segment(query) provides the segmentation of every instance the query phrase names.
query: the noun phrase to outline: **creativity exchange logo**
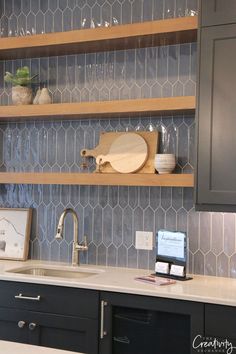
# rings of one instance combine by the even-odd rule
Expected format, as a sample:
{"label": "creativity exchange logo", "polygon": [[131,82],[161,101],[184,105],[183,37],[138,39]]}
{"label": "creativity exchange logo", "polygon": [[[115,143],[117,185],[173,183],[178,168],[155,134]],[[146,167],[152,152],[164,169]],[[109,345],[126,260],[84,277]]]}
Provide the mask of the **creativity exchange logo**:
{"label": "creativity exchange logo", "polygon": [[220,339],[209,337],[204,337],[200,335],[197,335],[194,339],[192,345],[193,349],[195,349],[196,353],[219,353],[232,354],[236,348],[233,345],[228,339]]}

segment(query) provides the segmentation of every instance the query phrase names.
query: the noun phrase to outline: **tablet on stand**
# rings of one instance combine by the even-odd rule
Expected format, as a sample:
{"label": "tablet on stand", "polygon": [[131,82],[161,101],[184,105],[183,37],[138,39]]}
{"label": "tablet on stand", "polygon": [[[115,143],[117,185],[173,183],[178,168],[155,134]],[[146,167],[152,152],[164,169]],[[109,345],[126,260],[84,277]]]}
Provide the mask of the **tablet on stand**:
{"label": "tablet on stand", "polygon": [[159,230],[156,236],[156,247],[157,251],[156,258],[155,271],[157,276],[179,280],[185,281],[193,278],[186,276],[187,257],[187,236],[185,232],[181,232],[177,231],[176,232],[165,230]]}

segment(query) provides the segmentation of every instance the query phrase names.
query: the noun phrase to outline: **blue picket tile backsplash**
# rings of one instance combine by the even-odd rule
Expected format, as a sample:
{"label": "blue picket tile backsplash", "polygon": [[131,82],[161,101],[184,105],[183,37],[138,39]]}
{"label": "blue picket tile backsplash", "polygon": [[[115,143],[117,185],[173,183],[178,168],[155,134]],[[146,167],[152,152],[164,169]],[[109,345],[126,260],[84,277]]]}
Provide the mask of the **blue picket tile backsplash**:
{"label": "blue picket tile backsplash", "polygon": [[[193,188],[130,187],[34,185],[0,185],[0,205],[4,207],[32,207],[34,211],[30,245],[30,257],[34,259],[61,261],[69,262],[71,258],[72,238],[72,220],[69,215],[66,221],[65,238],[61,242],[55,241],[55,230],[60,213],[67,207],[74,207],[79,216],[79,236],[88,235],[89,249],[88,254],[82,254],[83,263],[154,269],[155,251],[137,251],[134,246],[135,231],[139,230],[156,231],[162,228],[186,231],[189,236],[189,271],[195,273],[236,277],[235,235],[236,231],[235,214],[207,213],[198,213],[193,210]],[[10,88],[3,83],[4,71],[13,71],[21,65],[29,65],[33,74],[39,73],[39,84],[48,86],[54,102],[73,102],[123,99],[144,97],[159,97],[195,95],[196,83],[196,43],[120,51],[18,60],[0,61],[0,105],[11,104]],[[173,152],[178,156],[177,173],[192,173],[194,166],[194,138],[195,120],[193,115],[164,117],[151,117],[147,116],[117,119],[65,121],[47,122],[8,123],[0,125],[0,138],[3,143],[0,150],[0,171],[63,172],[82,172],[80,150],[84,148],[93,148],[98,144],[100,131],[127,131],[152,128],[169,133],[171,143],[169,149],[161,139],[159,150]],[[189,15],[193,11],[197,11],[197,0],[23,0],[0,0],[0,36],[6,36],[63,31],[74,29],[138,22]],[[94,171],[95,165],[91,158],[85,171]]]}
{"label": "blue picket tile backsplash", "polygon": [[0,8],[1,24],[1,36],[11,36],[66,31],[78,29],[131,23],[185,16],[197,11],[197,0],[1,0]]}

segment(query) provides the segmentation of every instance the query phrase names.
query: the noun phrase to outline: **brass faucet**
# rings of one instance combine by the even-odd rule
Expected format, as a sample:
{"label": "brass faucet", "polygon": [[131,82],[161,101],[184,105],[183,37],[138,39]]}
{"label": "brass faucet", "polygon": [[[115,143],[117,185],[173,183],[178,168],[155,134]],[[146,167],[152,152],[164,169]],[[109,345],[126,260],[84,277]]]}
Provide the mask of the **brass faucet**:
{"label": "brass faucet", "polygon": [[62,239],[63,237],[64,221],[67,214],[71,213],[73,217],[74,227],[74,234],[72,252],[72,265],[75,266],[80,264],[79,259],[79,252],[82,251],[87,251],[88,249],[87,240],[85,235],[84,239],[85,240],[81,243],[78,242],[78,217],[75,211],[71,208],[66,208],[62,213],[59,219],[56,236],[54,237],[57,239]]}

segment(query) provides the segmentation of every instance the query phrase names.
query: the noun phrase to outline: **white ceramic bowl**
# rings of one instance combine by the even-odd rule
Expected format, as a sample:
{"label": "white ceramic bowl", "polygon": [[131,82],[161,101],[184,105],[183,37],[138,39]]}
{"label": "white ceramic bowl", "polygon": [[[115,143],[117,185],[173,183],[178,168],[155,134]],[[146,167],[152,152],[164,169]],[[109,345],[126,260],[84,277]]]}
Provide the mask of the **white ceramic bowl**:
{"label": "white ceramic bowl", "polygon": [[156,154],[155,157],[154,165],[156,170],[159,174],[166,174],[173,173],[171,172],[175,169],[176,163],[176,159],[174,154]]}

